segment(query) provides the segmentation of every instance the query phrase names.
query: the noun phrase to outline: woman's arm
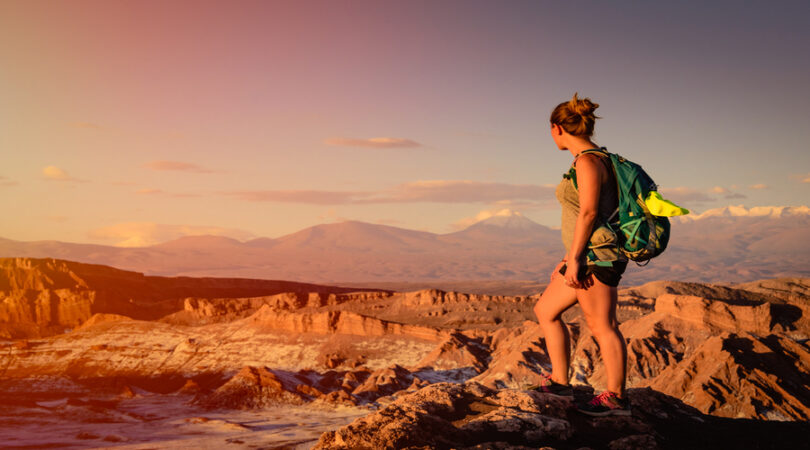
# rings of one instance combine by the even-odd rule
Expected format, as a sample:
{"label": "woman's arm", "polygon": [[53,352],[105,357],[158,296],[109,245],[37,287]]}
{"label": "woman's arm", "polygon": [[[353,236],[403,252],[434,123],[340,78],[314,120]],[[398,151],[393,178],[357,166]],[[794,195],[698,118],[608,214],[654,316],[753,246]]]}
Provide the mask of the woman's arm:
{"label": "woman's arm", "polygon": [[567,264],[565,278],[568,284],[575,287],[580,287],[577,273],[581,265],[586,264],[585,258],[587,254],[587,248],[597,217],[601,183],[601,175],[598,156],[586,154],[576,160],[576,172],[578,187],[580,208],[575,227],[572,245],[566,258]]}

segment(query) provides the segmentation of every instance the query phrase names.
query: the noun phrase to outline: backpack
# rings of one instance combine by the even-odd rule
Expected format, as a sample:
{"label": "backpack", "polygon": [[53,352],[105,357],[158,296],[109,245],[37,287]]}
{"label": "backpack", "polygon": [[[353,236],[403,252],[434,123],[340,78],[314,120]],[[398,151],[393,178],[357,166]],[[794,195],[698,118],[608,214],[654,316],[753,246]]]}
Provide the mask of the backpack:
{"label": "backpack", "polygon": [[[663,252],[667,246],[670,234],[670,223],[667,216],[688,214],[689,211],[663,199],[657,191],[657,186],[652,179],[639,165],[616,154],[607,152],[606,148],[587,150],[579,154],[596,153],[609,158],[612,166],[617,184],[619,204],[617,209],[607,220],[606,226],[618,236],[618,250],[629,259],[638,262],[648,261]],[[563,176],[572,180],[575,188],[577,187],[575,167],[571,167],[569,173]],[[592,249],[588,255],[590,260],[594,258]]]}

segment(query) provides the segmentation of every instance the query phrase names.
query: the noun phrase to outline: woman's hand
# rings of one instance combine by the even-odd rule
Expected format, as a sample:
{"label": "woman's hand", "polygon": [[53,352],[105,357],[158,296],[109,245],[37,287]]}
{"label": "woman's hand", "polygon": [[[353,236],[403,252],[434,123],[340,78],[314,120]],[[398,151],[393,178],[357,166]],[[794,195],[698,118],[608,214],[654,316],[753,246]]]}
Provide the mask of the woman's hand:
{"label": "woman's hand", "polygon": [[553,282],[556,278],[564,276],[560,273],[562,266],[566,264],[566,260],[561,260],[556,266],[551,274],[550,279]]}
{"label": "woman's hand", "polygon": [[575,289],[579,289],[580,285],[577,275],[581,267],[579,259],[574,259],[567,263],[567,264],[564,276],[566,285]]}
{"label": "woman's hand", "polygon": [[581,279],[576,275],[580,272],[586,273],[586,269],[585,263],[576,258],[572,263],[567,263],[566,272],[564,276],[566,285],[575,289],[587,289],[594,284],[592,274],[586,274]]}

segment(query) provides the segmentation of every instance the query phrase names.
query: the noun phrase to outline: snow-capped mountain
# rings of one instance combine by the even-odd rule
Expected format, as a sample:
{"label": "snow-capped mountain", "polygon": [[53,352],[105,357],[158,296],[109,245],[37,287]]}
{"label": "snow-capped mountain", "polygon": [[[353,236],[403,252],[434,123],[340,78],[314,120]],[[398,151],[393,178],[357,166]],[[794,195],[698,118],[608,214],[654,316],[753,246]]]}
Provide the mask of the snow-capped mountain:
{"label": "snow-capped mountain", "polygon": [[[560,232],[536,223],[519,213],[505,210],[480,220],[458,232],[440,234],[356,221],[316,225],[278,238],[260,238],[245,242],[214,236],[189,236],[149,247],[128,248],[54,241],[21,242],[0,238],[0,257],[52,257],[90,263],[103,264],[153,275],[174,275],[261,278],[320,283],[446,280],[545,280],[564,252]],[[750,208],[731,206],[673,219],[669,248],[643,268],[629,266],[624,283],[637,283],[660,279],[691,281],[740,281],[783,276],[810,276],[810,208],[803,206],[770,206]]]}

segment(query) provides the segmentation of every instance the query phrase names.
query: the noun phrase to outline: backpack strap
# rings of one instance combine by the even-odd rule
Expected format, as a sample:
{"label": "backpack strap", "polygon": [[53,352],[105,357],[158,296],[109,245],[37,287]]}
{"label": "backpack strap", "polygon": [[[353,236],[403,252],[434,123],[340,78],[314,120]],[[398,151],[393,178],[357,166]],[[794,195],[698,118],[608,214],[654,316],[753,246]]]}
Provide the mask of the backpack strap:
{"label": "backpack strap", "polygon": [[[576,158],[584,154],[595,154],[601,157],[609,158],[610,154],[604,146],[599,148],[589,149],[581,152],[577,155],[568,172],[563,174],[563,178],[571,180],[575,188],[578,189],[575,164],[576,164]],[[590,263],[597,266],[606,267],[613,267],[613,261],[602,261],[598,260],[592,247],[588,249],[587,258]],[[618,214],[618,207],[607,221],[606,225],[612,229],[609,223]],[[608,170],[613,170],[612,163],[608,160],[607,160],[610,166]]]}
{"label": "backpack strap", "polygon": [[609,153],[605,147],[601,147],[599,148],[589,149],[581,152],[575,157],[574,161],[569,169],[568,173],[563,174],[563,179],[570,179],[574,185],[575,189],[578,189],[578,185],[576,175],[576,167],[575,169],[576,159],[580,156],[586,154],[594,154],[598,155],[602,157],[609,157]]}

